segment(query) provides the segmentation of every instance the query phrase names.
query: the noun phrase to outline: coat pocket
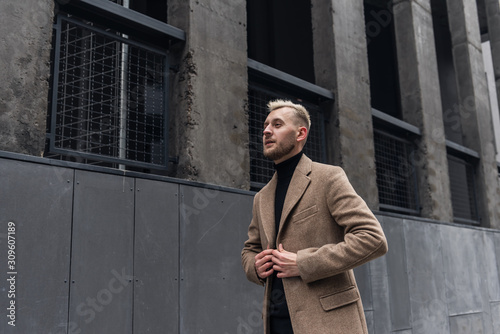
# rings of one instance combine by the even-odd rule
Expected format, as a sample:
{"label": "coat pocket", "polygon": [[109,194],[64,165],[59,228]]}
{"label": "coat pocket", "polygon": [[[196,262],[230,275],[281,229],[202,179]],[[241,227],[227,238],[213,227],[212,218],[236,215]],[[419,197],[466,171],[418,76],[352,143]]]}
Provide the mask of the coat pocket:
{"label": "coat pocket", "polygon": [[310,207],[295,214],[291,217],[291,222],[296,223],[300,223],[302,222],[308,218],[314,215],[318,212],[318,209],[316,205],[314,205]]}
{"label": "coat pocket", "polygon": [[353,286],[345,290],[320,297],[320,302],[322,307],[325,311],[329,311],[338,308],[355,302],[360,299],[359,293],[356,287]]}

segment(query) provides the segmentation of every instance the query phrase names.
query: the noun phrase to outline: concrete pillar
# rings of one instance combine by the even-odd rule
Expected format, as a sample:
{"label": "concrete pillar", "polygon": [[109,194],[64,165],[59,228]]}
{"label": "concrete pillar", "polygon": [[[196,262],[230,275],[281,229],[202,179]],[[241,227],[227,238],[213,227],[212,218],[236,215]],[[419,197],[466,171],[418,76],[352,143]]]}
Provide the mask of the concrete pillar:
{"label": "concrete pillar", "polygon": [[486,14],[488,29],[488,34],[493,62],[494,73],[495,81],[497,89],[497,95],[500,100],[500,32],[500,2],[497,0],[484,0],[485,4]]}
{"label": "concrete pillar", "polygon": [[54,11],[54,0],[48,0],[32,1],[28,0],[20,0],[16,1],[0,1],[0,22],[2,33],[0,40],[0,150],[39,156],[43,155],[46,129],[46,122],[50,69],[50,52]]}
{"label": "concrete pillar", "polygon": [[173,54],[181,54],[175,61],[180,65],[179,72],[173,76],[173,93],[171,97],[171,108],[174,119],[170,121],[172,125],[171,131],[175,154],[180,158],[175,176],[182,178],[232,187],[248,189],[250,184],[248,143],[247,90],[246,0],[227,1],[217,0],[168,0],[169,23],[184,30],[186,34],[186,43],[179,46],[184,50],[174,50]]}
{"label": "concrete pillar", "polygon": [[393,9],[397,50],[400,87],[403,120],[418,127],[422,133],[420,140],[414,141],[418,148],[411,159],[419,178],[419,193],[423,217],[444,221],[453,221],[453,214],[447,164],[445,139],[439,81],[435,48],[430,0],[410,0],[395,3]]}
{"label": "concrete pillar", "polygon": [[500,219],[498,209],[498,193],[497,166],[495,158],[494,138],[491,115],[488,97],[488,91],[483,60],[481,50],[481,44],[477,11],[475,0],[447,0],[448,12],[454,59],[457,76],[459,96],[461,104],[460,115],[462,119],[463,141],[465,146],[478,152],[480,156],[477,172],[476,182],[477,186],[479,211],[483,226],[500,228]]}
{"label": "concrete pillar", "polygon": [[[489,36],[491,55],[493,66],[493,72],[498,102],[500,106],[500,2],[497,0],[485,0],[485,5]],[[500,178],[499,180],[499,184],[497,188],[497,201],[496,205],[497,211],[497,219],[500,220]],[[500,147],[499,144],[496,148],[497,156],[497,162],[499,161],[500,151]],[[500,222],[497,221],[497,228],[500,224]],[[495,140],[498,143],[499,137]]]}
{"label": "concrete pillar", "polygon": [[316,84],[333,91],[335,96],[335,102],[330,108],[329,122],[326,129],[327,147],[327,162],[339,165],[344,168],[355,189],[365,200],[371,209],[378,209],[378,195],[374,156],[373,127],[372,123],[366,37],[365,34],[363,0],[339,1],[312,0],[313,43]]}

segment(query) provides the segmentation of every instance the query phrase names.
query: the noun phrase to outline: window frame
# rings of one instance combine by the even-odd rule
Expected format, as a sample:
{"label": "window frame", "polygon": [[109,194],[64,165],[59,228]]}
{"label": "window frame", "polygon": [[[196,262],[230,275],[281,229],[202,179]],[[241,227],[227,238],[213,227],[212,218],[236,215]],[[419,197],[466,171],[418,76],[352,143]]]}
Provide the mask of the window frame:
{"label": "window frame", "polygon": [[[481,218],[480,209],[478,203],[478,193],[476,176],[477,168],[480,158],[480,156],[478,152],[449,140],[445,140],[448,160],[450,156],[456,160],[456,162],[463,163],[466,167],[470,166],[473,172],[471,180],[473,189],[468,189],[468,191],[472,191],[472,193],[467,193],[470,202],[472,196],[472,205],[473,203],[477,219],[469,219],[455,216],[455,210],[453,210],[453,221],[457,223],[478,226],[481,224]],[[450,179],[450,197],[451,195],[451,177]],[[452,208],[453,206],[453,196],[452,199]],[[448,172],[449,178],[451,174]]]}
{"label": "window frame", "polygon": [[[110,1],[88,0],[69,1],[60,1],[56,14],[56,20],[54,25],[53,58],[51,85],[52,85],[51,100],[49,105],[50,125],[47,131],[48,147],[48,155],[58,155],[66,157],[83,158],[86,163],[95,163],[112,164],[122,169],[127,167],[134,168],[142,168],[156,170],[167,170],[169,161],[173,161],[177,159],[169,157],[168,133],[169,123],[168,101],[169,83],[170,56],[167,49],[173,44],[186,41],[186,35],[184,31],[168,24]],[[162,79],[164,84],[162,95],[163,104],[162,109],[163,120],[162,133],[162,155],[160,161],[147,162],[114,155],[99,154],[82,151],[77,149],[57,147],[55,143],[57,123],[57,119],[59,75],[60,71],[61,29],[62,20],[78,26],[120,43],[158,54],[163,55],[163,68]],[[142,42],[140,36],[144,33],[169,41],[164,48],[147,42]],[[106,30],[111,28],[116,34]],[[146,152],[138,152],[138,154],[146,154]],[[146,122],[143,126],[149,126]]]}
{"label": "window frame", "polygon": [[[372,116],[374,123],[373,127],[374,135],[377,133],[401,142],[407,145],[411,145],[416,150],[418,149],[414,143],[421,138],[421,132],[419,128],[390,115],[376,109],[372,108]],[[412,163],[411,167],[414,171],[413,174],[414,174],[412,182],[414,195],[414,204],[415,209],[397,206],[380,202],[380,187],[377,180],[377,185],[379,197],[379,207],[381,211],[401,213],[416,216],[420,216],[421,212],[421,205],[418,178],[418,170],[416,165]],[[375,166],[378,170],[377,160],[377,156],[374,152],[375,160]],[[374,139],[374,147],[375,145],[375,137]]]}

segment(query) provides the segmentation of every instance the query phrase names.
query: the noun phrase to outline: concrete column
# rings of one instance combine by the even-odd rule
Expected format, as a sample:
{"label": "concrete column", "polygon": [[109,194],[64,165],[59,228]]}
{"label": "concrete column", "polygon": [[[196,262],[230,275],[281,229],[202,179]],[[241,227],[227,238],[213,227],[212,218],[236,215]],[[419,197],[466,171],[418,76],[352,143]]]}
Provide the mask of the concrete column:
{"label": "concrete column", "polygon": [[489,38],[493,64],[495,81],[497,89],[497,96],[500,100],[500,2],[497,0],[484,0],[485,4],[487,22],[488,26],[488,36]]}
{"label": "concrete column", "polygon": [[173,54],[181,54],[175,61],[181,66],[179,72],[173,76],[173,93],[171,99],[171,108],[173,116],[171,132],[179,162],[175,176],[182,178],[232,187],[248,189],[250,183],[249,169],[247,103],[246,0],[227,1],[217,0],[168,0],[169,23],[186,31],[186,43],[179,46],[184,50],[174,50]]}
{"label": "concrete column", "polygon": [[[409,0],[395,3],[393,9],[398,61],[398,66],[403,120],[420,128],[422,135],[419,140],[414,141],[418,148],[413,154],[411,162],[416,169],[411,172],[417,172],[419,183],[419,192],[423,217],[444,221],[453,221],[453,214],[447,164],[445,139],[439,81],[435,48],[430,0]],[[407,177],[414,177],[413,173]]]}
{"label": "concrete column", "polygon": [[[497,0],[484,0],[485,2],[486,14],[487,20],[492,61],[493,63],[493,72],[498,102],[499,107],[500,105],[500,2]],[[497,201],[496,205],[497,211],[497,222],[496,227],[499,227],[500,223],[500,179],[497,189]],[[500,147],[499,144],[496,148],[497,156],[497,161],[499,161],[500,151]],[[498,143],[499,137],[495,140]]]}
{"label": "concrete column", "polygon": [[373,127],[372,123],[366,37],[365,34],[363,4],[363,0],[339,1],[312,0],[313,42],[316,84],[333,91],[335,96],[335,103],[329,107],[331,113],[326,130],[328,162],[343,167],[357,192],[361,195],[372,209],[378,209],[378,195],[374,156]]}
{"label": "concrete column", "polygon": [[476,179],[479,211],[483,226],[500,228],[499,201],[497,173],[497,166],[495,158],[494,138],[491,115],[488,97],[488,91],[481,49],[481,44],[477,11],[475,0],[447,0],[448,12],[452,42],[455,68],[457,75],[459,96],[461,104],[460,115],[462,119],[463,141],[465,146],[477,151],[480,156]]}
{"label": "concrete column", "polygon": [[16,1],[0,1],[0,20],[2,27],[2,36],[0,40],[0,71],[1,75],[0,86],[0,150],[8,151],[38,156],[43,154],[45,139],[50,69],[50,50],[51,44],[54,1],[50,0],[31,1],[27,0],[20,0]]}

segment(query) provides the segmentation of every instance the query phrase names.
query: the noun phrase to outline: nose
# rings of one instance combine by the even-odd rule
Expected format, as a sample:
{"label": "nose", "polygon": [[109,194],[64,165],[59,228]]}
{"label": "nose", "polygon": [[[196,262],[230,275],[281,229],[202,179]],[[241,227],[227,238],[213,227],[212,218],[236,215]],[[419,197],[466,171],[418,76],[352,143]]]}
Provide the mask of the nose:
{"label": "nose", "polygon": [[263,135],[265,135],[266,136],[271,134],[270,125],[270,124],[266,126],[263,131]]}

